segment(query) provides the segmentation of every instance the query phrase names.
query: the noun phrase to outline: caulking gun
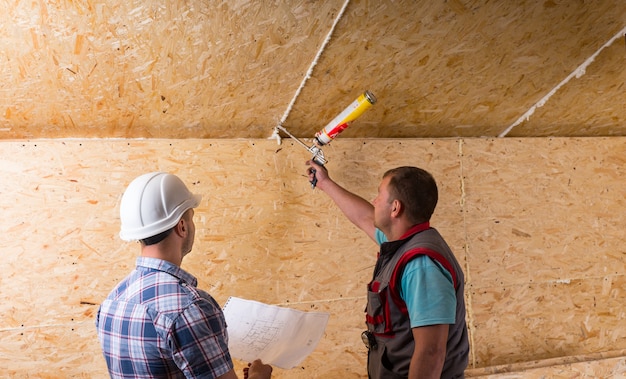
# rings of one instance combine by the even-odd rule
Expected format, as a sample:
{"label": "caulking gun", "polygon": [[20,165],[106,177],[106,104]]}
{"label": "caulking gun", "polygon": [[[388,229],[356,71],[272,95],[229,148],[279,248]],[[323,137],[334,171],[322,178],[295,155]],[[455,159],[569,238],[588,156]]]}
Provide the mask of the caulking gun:
{"label": "caulking gun", "polygon": [[[314,144],[309,146],[291,134],[283,127],[279,126],[280,130],[284,131],[288,136],[297,142],[312,154],[312,160],[316,163],[323,166],[327,161],[324,156],[321,146],[328,144],[333,140],[366,110],[376,103],[377,98],[368,90],[363,93],[322,129],[315,134]],[[311,183],[312,188],[315,188],[317,181],[315,175]],[[314,169],[312,172],[315,173]]]}

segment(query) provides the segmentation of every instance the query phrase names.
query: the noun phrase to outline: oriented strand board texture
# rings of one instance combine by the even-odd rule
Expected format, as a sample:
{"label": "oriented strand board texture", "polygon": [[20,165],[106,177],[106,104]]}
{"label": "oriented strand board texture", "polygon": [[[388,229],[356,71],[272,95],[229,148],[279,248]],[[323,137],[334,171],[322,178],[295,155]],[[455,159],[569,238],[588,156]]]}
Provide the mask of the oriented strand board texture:
{"label": "oriented strand board texture", "polygon": [[620,350],[601,353],[578,356],[562,357],[554,359],[548,359],[525,362],[517,364],[508,364],[478,369],[468,369],[465,373],[467,378],[497,379],[501,378],[512,379],[581,378],[618,378],[622,379],[626,377],[626,350]]}
{"label": "oriented strand board texture", "polygon": [[0,0],[2,24],[12,26],[1,30],[0,77],[3,84],[0,94],[1,138],[74,137],[222,138],[227,137],[267,137],[282,115],[323,40],[337,10],[334,1],[291,1],[287,3],[268,1],[138,1],[117,0],[102,2],[15,2]]}
{"label": "oriented strand board texture", "polygon": [[626,251],[624,244],[626,193],[623,185],[626,163],[626,140],[619,139],[535,139],[479,141],[469,139],[464,147],[466,154],[464,161],[467,212],[472,221],[467,224],[472,282],[471,294],[474,319],[474,343],[482,348],[474,350],[481,366],[576,355],[626,348],[626,315],[623,304],[626,287]]}
{"label": "oriented strand board texture", "polygon": [[[376,251],[376,246],[350,224],[323,194],[311,189],[304,174],[308,153],[294,143],[263,140],[40,140],[3,142],[0,151],[0,206],[3,212],[0,270],[0,366],[12,376],[107,378],[93,323],[97,306],[115,284],[132,269],[139,246],[118,240],[118,205],[122,190],[138,174],[153,170],[166,170],[180,175],[194,191],[205,195],[196,213],[197,243],[183,264],[221,304],[232,295],[300,309],[329,311],[332,317],[318,349],[295,370],[275,370],[275,378],[365,378],[365,350],[358,336],[363,327],[364,285],[370,277]],[[587,375],[593,377],[625,375],[626,323],[622,300],[626,289],[624,237],[626,200],[622,181],[626,159],[625,138],[596,139],[338,140],[325,149],[332,177],[369,199],[374,198],[382,172],[391,167],[410,164],[426,168],[436,176],[442,197],[432,222],[448,240],[465,269],[472,356],[468,376],[496,378]],[[236,362],[239,372],[245,362]]]}
{"label": "oriented strand board texture", "polygon": [[531,117],[511,131],[510,136],[552,136],[561,135],[578,136],[601,135],[612,136],[623,135],[622,125],[626,122],[626,105],[622,102],[614,103],[611,98],[626,87],[626,70],[623,69],[626,35],[617,42],[612,44],[601,52],[588,67],[584,75],[571,80],[561,89],[551,96],[546,105],[537,108]]}
{"label": "oriented strand board texture", "polygon": [[[402,0],[393,2],[363,1],[351,2],[348,11],[316,68],[316,73],[305,88],[288,121],[289,126],[305,135],[313,114],[320,112],[324,117],[319,122],[323,125],[342,109],[343,99],[368,86],[381,100],[362,120],[359,127],[351,127],[344,134],[351,137],[402,137],[497,136],[513,123],[573,72],[624,27],[626,9],[621,1],[605,0],[596,2],[548,1],[424,1]],[[547,136],[624,135],[625,110],[621,95],[626,77],[623,71],[624,39],[620,38],[595,62],[590,65],[582,82],[563,86],[561,100],[555,108],[550,101],[544,106],[545,112],[532,117],[533,124],[517,134],[523,136]],[[589,100],[598,106],[589,108]],[[584,100],[579,95],[582,89]]]}
{"label": "oriented strand board texture", "polygon": [[626,73],[623,69],[626,8],[622,0],[573,1],[405,0],[383,1],[351,0],[272,0],[186,1],[180,0],[34,1],[0,0],[0,139],[43,138],[267,138],[281,121],[295,136],[310,138],[367,88],[379,98],[379,103],[344,134],[348,137],[389,138],[498,136],[599,51],[599,55],[573,79],[566,82],[538,111],[511,131],[512,136],[626,136],[626,113],[623,96]]}

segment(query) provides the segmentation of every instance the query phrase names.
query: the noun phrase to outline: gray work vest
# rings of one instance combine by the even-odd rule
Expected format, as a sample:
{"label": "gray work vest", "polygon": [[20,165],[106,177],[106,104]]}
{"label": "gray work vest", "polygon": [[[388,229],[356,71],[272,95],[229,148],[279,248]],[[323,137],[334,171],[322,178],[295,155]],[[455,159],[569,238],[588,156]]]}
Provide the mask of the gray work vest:
{"label": "gray work vest", "polygon": [[407,233],[407,237],[401,240],[382,243],[372,280],[368,285],[368,303],[366,309],[366,323],[369,331],[375,338],[376,346],[368,351],[368,374],[371,379],[404,378],[408,377],[410,362],[414,349],[414,341],[406,305],[399,295],[403,270],[409,261],[420,255],[426,255],[443,266],[452,276],[456,293],[456,309],[455,324],[449,326],[446,355],[441,378],[463,378],[468,363],[469,345],[465,316],[464,285],[464,277],[463,272],[455,257],[441,235],[426,222],[415,226]]}

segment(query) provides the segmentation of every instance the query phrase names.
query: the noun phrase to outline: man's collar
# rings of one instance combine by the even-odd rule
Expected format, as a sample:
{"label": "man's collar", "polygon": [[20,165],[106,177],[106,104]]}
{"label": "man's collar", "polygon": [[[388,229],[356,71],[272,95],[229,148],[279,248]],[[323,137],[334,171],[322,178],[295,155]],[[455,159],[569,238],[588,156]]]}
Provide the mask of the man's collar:
{"label": "man's collar", "polygon": [[417,224],[412,227],[402,235],[402,236],[398,239],[403,240],[413,235],[428,229],[430,228],[430,224],[429,221],[427,221],[423,223]]}
{"label": "man's collar", "polygon": [[197,286],[197,278],[192,275],[178,266],[168,261],[156,258],[149,257],[145,257],[139,256],[136,262],[137,267],[142,267],[154,270],[165,272],[173,276],[186,283],[195,287]]}

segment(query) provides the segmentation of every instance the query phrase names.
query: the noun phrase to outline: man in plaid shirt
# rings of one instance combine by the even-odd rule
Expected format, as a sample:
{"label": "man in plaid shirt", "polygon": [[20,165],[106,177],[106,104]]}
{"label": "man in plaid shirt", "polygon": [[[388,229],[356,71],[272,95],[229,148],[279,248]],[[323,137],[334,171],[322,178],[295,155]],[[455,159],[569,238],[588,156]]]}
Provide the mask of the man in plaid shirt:
{"label": "man in plaid shirt", "polygon": [[[120,237],[128,241],[139,240],[141,247],[141,256],[137,258],[136,268],[117,285],[101,305],[96,320],[98,335],[111,378],[209,378],[232,379],[237,378],[228,348],[228,337],[224,315],[218,303],[206,292],[197,288],[197,278],[180,268],[183,257],[191,251],[195,237],[194,210],[200,203],[201,196],[190,193],[184,183],[175,175],[158,172],[140,175],[129,185],[122,198],[120,207],[121,225]],[[257,360],[244,369],[244,377],[251,379],[271,378],[272,367]]]}

